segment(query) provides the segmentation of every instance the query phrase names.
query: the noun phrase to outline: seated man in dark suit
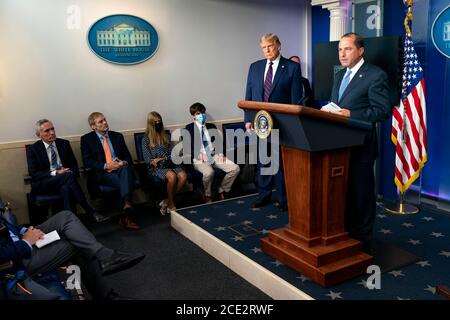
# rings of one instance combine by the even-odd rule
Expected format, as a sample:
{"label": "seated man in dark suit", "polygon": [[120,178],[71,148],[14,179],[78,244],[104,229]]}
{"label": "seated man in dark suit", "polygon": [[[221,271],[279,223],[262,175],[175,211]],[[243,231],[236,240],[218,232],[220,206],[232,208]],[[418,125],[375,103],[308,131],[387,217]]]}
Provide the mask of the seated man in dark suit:
{"label": "seated man in dark suit", "polygon": [[194,121],[186,126],[186,130],[189,132],[191,139],[191,148],[190,153],[192,162],[195,169],[203,174],[203,183],[205,195],[205,202],[208,203],[212,202],[212,185],[214,177],[214,166],[224,171],[225,175],[218,190],[220,200],[225,200],[225,193],[230,192],[234,181],[240,172],[240,167],[226,157],[221,153],[216,153],[223,148],[218,148],[218,144],[215,140],[212,130],[217,130],[214,124],[206,123],[206,107],[202,104],[197,102],[190,106],[190,113]]}
{"label": "seated man in dark suit", "polygon": [[[0,213],[0,228],[7,231],[0,236],[0,261],[13,261],[15,270],[7,272],[10,273],[23,269],[27,272],[29,282],[35,275],[57,269],[70,259],[74,261],[81,269],[81,280],[94,299],[121,299],[118,295],[106,282],[103,277],[129,268],[140,262],[146,256],[142,254],[130,254],[117,251],[107,248],[97,241],[93,234],[89,232],[76,216],[71,211],[63,211],[50,218],[39,226],[33,227],[18,226],[13,216]],[[31,299],[58,299],[58,294],[42,286],[34,284],[35,291],[30,290],[32,295]],[[35,247],[36,242],[43,238],[44,234],[54,231],[56,229],[61,239],[40,248]]]}
{"label": "seated man in dark suit", "polygon": [[32,180],[32,193],[60,193],[64,201],[64,209],[76,212],[76,205],[73,200],[80,204],[87,214],[91,216],[95,221],[100,222],[109,219],[95,211],[87,201],[85,196],[77,180],[79,175],[78,164],[73,152],[69,141],[62,139],[56,137],[55,128],[51,121],[46,119],[42,119],[36,122],[36,135],[41,139],[27,148],[27,154],[28,170]]}
{"label": "seated man in dark suit", "polygon": [[132,195],[134,188],[134,175],[132,169],[132,158],[121,133],[110,131],[107,121],[103,114],[98,112],[92,112],[88,119],[89,124],[93,131],[81,137],[81,149],[84,165],[94,171],[95,178],[98,183],[112,187],[120,190],[121,202],[123,209],[123,214],[119,222],[124,228],[136,230],[141,227],[131,219],[130,215],[132,212]]}

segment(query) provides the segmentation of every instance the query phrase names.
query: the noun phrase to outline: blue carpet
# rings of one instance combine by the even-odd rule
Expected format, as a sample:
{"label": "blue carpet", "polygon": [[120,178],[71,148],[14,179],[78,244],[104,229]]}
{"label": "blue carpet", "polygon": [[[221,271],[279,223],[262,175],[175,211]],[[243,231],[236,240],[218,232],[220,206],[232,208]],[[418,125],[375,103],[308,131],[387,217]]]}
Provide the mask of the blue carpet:
{"label": "blue carpet", "polygon": [[287,212],[280,212],[275,206],[271,205],[256,209],[251,208],[251,204],[255,201],[256,195],[200,206],[178,210],[180,214],[205,230],[315,299],[324,300],[334,299],[363,300],[384,299],[384,300],[407,299],[441,300],[441,296],[435,294],[435,287],[441,284],[450,285],[450,243],[448,239],[450,222],[450,216],[438,213],[422,211],[418,214],[406,216],[395,216],[379,210],[376,221],[374,232],[374,240],[398,247],[422,258],[418,262],[381,274],[381,288],[371,290],[364,286],[369,275],[363,275],[340,284],[326,288],[314,283],[296,271],[274,259],[261,251],[259,239],[265,237],[269,230],[288,225],[288,217]]}

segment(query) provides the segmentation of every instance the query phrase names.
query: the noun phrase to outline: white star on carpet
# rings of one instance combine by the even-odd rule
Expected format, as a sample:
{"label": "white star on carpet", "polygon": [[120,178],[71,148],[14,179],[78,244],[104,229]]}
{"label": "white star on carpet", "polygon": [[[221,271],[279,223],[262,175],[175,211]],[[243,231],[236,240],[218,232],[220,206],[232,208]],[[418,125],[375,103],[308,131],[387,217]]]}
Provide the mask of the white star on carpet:
{"label": "white star on carpet", "polygon": [[408,228],[413,227],[415,226],[411,223],[404,223],[401,225]]}
{"label": "white star on carpet", "polygon": [[250,250],[253,251],[255,253],[262,252],[261,248],[257,247],[255,247],[252,249]]}
{"label": "white star on carpet", "polygon": [[442,251],[438,254],[440,255],[444,255],[447,259],[448,258],[450,257],[450,252],[448,251]]}
{"label": "white star on carpet", "polygon": [[387,215],[383,214],[377,214],[377,218],[378,218],[382,219],[387,217]]}
{"label": "white star on carpet", "polygon": [[249,210],[254,211],[260,211],[260,208],[252,208]]}
{"label": "white star on carpet", "polygon": [[382,229],[378,231],[381,233],[386,234],[392,234],[392,231],[389,229]]}
{"label": "white star on carpet", "polygon": [[423,289],[426,291],[428,291],[432,293],[432,294],[436,294],[436,288],[429,285],[426,286],[428,287]]}
{"label": "white star on carpet", "polygon": [[422,220],[431,221],[435,220],[431,217],[423,217]]}
{"label": "white star on carpet", "polygon": [[436,238],[443,237],[445,236],[441,233],[432,232],[430,235],[436,237]]}
{"label": "white star on carpet", "polygon": [[267,217],[267,218],[272,219],[276,219],[279,217],[276,215],[270,215],[268,216]]}
{"label": "white star on carpet", "polygon": [[264,229],[260,231],[262,232],[260,233],[267,234],[271,231],[269,230]]}
{"label": "white star on carpet", "polygon": [[232,212],[230,212],[226,214],[227,216],[231,217],[232,216],[236,216],[236,213]]}
{"label": "white star on carpet", "polygon": [[207,222],[210,222],[210,219],[208,218],[204,218],[200,220],[205,223]]}
{"label": "white star on carpet", "polygon": [[422,244],[420,240],[416,240],[410,239],[408,242],[414,245]]}
{"label": "white star on carpet", "polygon": [[412,300],[409,298],[402,298],[397,296],[397,300]]}
{"label": "white star on carpet", "polygon": [[395,277],[401,276],[405,276],[402,272],[401,270],[394,270],[388,273],[392,275]]}
{"label": "white star on carpet", "polygon": [[432,265],[427,261],[420,261],[415,264],[417,264],[421,266],[421,267],[430,266]]}
{"label": "white star on carpet", "polygon": [[226,227],[218,227],[214,229],[220,232],[221,231],[225,231],[226,229]]}
{"label": "white star on carpet", "polygon": [[281,266],[279,265],[284,265],[284,264],[277,260],[270,262],[275,265],[277,267]]}
{"label": "white star on carpet", "polygon": [[244,221],[241,223],[248,225],[248,224],[252,224],[254,222],[247,220],[245,221]]}
{"label": "white star on carpet", "polygon": [[194,210],[193,210],[188,211],[189,214],[194,214],[198,212]]}
{"label": "white star on carpet", "polygon": [[246,201],[239,200],[234,203],[241,204],[246,203],[244,202]]}
{"label": "white star on carpet", "polygon": [[325,295],[328,296],[333,300],[338,299],[336,298],[343,299],[342,295],[341,297],[342,292],[334,292],[330,290],[328,294]]}
{"label": "white star on carpet", "polygon": [[243,241],[243,237],[239,236],[234,236],[232,239],[235,241]]}
{"label": "white star on carpet", "polygon": [[310,279],[302,274],[303,275],[301,275],[297,277],[296,278],[301,280],[302,282],[302,283],[306,281],[310,281]]}

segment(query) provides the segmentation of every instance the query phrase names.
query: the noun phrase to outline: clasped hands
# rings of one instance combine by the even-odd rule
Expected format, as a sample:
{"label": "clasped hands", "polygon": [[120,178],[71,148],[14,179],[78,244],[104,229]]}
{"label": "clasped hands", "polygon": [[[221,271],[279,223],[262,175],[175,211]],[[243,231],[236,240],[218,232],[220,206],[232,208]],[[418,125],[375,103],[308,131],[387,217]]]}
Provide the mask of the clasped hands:
{"label": "clasped hands", "polygon": [[118,169],[127,165],[127,162],[119,159],[120,158],[116,158],[111,162],[107,162],[105,168],[106,170],[111,171],[118,170]]}

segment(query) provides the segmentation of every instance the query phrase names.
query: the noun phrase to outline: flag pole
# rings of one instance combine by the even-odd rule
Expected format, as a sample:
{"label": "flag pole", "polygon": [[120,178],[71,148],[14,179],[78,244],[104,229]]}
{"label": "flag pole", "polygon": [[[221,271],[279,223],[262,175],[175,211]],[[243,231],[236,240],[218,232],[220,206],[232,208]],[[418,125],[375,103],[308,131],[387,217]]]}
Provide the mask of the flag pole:
{"label": "flag pole", "polygon": [[[399,203],[391,205],[385,205],[384,210],[390,213],[398,215],[409,215],[418,213],[419,209],[415,206],[404,202],[404,194],[406,190],[399,189]],[[407,7],[407,12],[404,21],[405,30],[407,35],[411,36],[411,30],[409,26],[409,22],[413,19],[412,11],[411,9],[414,3],[414,0],[402,0]],[[405,138],[405,132],[404,127],[402,131],[402,135],[403,141]],[[407,111],[403,110],[403,119],[404,119]]]}
{"label": "flag pole", "polygon": [[410,204],[404,203],[404,192],[400,192],[400,202],[392,205],[386,205],[384,209],[386,211],[393,214],[400,215],[408,215],[415,214],[419,212],[419,209],[415,206]]}

